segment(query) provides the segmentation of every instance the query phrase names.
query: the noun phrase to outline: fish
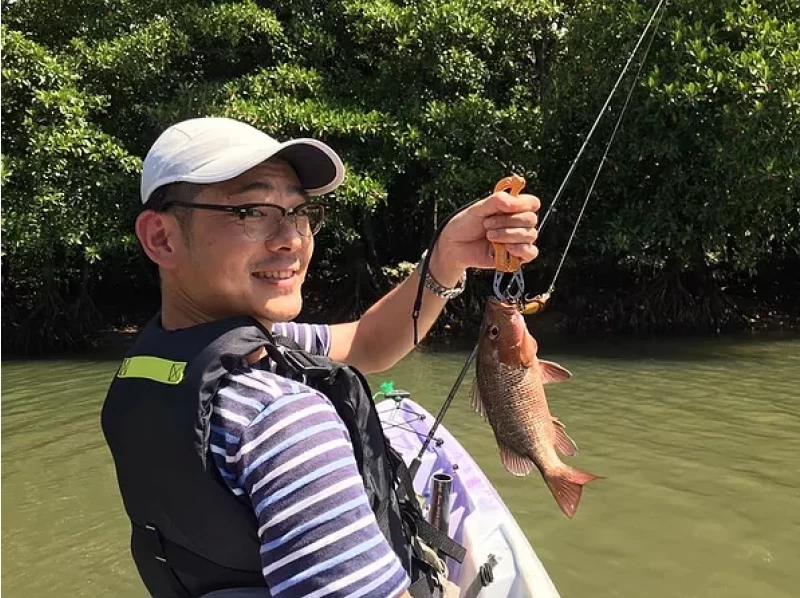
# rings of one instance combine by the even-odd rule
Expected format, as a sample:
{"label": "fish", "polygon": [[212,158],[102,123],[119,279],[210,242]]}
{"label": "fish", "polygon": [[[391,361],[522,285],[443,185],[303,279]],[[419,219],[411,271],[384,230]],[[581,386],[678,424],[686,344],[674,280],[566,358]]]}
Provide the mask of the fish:
{"label": "fish", "polygon": [[558,455],[573,456],[579,451],[577,445],[567,433],[564,424],[550,412],[544,389],[544,385],[566,381],[573,375],[559,364],[538,358],[538,344],[529,331],[517,305],[490,297],[487,302],[481,327],[476,358],[475,378],[471,393],[471,407],[488,421],[495,435],[502,463],[507,471],[516,476],[526,476],[537,467],[561,510],[567,517],[572,518],[577,510],[584,485],[603,477],[576,469],[564,463]]}

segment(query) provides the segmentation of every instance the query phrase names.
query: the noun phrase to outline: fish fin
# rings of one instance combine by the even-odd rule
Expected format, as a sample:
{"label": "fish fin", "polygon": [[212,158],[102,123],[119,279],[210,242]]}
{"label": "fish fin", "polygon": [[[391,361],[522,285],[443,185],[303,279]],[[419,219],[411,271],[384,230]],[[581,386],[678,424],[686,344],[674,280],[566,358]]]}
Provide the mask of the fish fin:
{"label": "fish fin", "polygon": [[602,479],[601,477],[566,466],[564,466],[544,476],[545,480],[555,499],[562,511],[567,517],[572,518],[577,510],[584,485],[598,479]]}
{"label": "fish fin", "polygon": [[482,401],[478,384],[477,377],[473,382],[471,389],[471,407],[480,415],[486,420],[486,411]]}
{"label": "fish fin", "polygon": [[539,362],[541,366],[542,376],[542,383],[544,384],[561,382],[567,380],[572,377],[571,372],[554,362],[539,359]]}
{"label": "fish fin", "polygon": [[554,432],[554,446],[562,455],[569,456],[574,456],[578,451],[578,447],[574,440],[567,434],[563,423],[557,418],[553,416]]}
{"label": "fish fin", "polygon": [[504,444],[498,443],[502,462],[507,471],[512,474],[519,477],[528,475],[536,465],[529,458],[521,455]]}

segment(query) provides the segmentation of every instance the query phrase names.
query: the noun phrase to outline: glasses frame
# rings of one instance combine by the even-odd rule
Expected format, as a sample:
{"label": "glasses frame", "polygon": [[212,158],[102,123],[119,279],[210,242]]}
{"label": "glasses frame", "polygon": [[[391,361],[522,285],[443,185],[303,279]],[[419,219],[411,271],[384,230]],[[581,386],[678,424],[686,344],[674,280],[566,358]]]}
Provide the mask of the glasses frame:
{"label": "glasses frame", "polygon": [[[273,234],[265,238],[253,241],[268,241],[276,236],[287,217],[295,217],[293,224],[295,229],[300,236],[306,238],[315,236],[322,228],[326,215],[326,205],[320,202],[305,202],[293,208],[289,209],[277,204],[267,203],[252,203],[234,206],[220,204],[198,203],[175,200],[166,203],[163,207],[163,211],[167,211],[172,206],[201,209],[212,211],[225,212],[237,216],[243,224],[248,217],[256,217],[252,210],[265,207],[278,210],[281,214],[281,218],[278,222],[278,227]],[[312,228],[310,236],[303,234],[297,226],[296,217],[303,215],[303,211],[310,206],[321,209],[320,222],[316,229]]]}

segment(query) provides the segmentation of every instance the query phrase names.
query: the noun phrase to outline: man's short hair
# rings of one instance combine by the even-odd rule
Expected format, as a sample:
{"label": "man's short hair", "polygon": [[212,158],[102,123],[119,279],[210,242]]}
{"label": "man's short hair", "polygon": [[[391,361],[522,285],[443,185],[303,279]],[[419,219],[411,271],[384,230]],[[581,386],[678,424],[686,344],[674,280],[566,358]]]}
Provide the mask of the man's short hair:
{"label": "man's short hair", "polygon": [[176,218],[187,241],[191,239],[193,210],[179,206],[171,206],[172,202],[185,202],[192,203],[201,191],[202,185],[193,183],[177,182],[162,186],[153,191],[148,200],[143,206],[142,211],[151,210],[157,212],[173,211]]}

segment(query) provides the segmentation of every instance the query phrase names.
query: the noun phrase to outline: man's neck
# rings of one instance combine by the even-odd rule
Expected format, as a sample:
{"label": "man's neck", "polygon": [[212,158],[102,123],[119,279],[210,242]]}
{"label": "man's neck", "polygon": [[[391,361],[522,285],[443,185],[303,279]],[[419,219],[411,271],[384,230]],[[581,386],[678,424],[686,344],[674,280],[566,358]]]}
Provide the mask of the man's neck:
{"label": "man's neck", "polygon": [[214,320],[214,318],[197,310],[191,309],[187,309],[183,306],[180,308],[165,301],[162,301],[161,310],[161,324],[164,329],[170,331],[187,328]]}
{"label": "man's neck", "polygon": [[[162,301],[161,318],[161,325],[164,330],[173,331],[191,327],[197,325],[219,319],[211,317],[191,311],[185,311]],[[252,353],[244,357],[247,364],[252,365],[256,363],[266,356],[266,350],[262,347]],[[272,330],[272,323],[259,320],[268,332]]]}
{"label": "man's neck", "polygon": [[[161,311],[161,325],[164,330],[171,331],[189,328],[193,326],[218,320],[228,317],[233,317],[237,314],[219,315],[215,316],[192,308],[187,309],[185,305],[178,306],[172,303],[162,300]],[[273,323],[260,318],[256,318],[266,330],[271,331]]]}

